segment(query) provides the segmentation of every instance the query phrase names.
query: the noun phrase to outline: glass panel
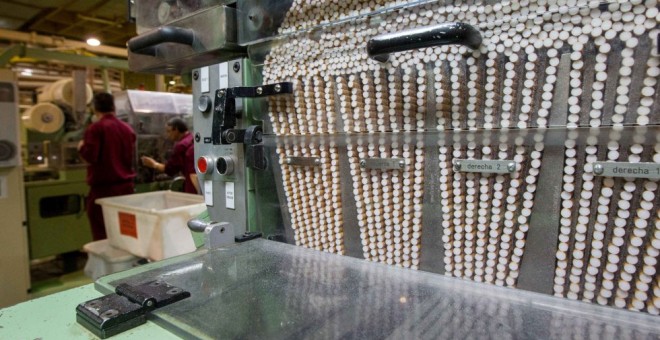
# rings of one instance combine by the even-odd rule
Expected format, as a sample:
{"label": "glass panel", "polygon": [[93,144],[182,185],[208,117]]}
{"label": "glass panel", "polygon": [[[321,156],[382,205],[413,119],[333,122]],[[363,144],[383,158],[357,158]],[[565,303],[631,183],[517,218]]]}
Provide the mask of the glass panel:
{"label": "glass panel", "polygon": [[54,196],[41,198],[39,202],[39,210],[41,218],[48,218],[60,216],[78,214],[81,210],[81,196],[76,194],[70,195]]}
{"label": "glass panel", "polygon": [[153,312],[154,321],[184,336],[207,338],[303,339],[372,338],[376,339],[393,338],[476,338],[559,339],[579,334],[585,338],[598,337],[649,339],[660,336],[660,325],[654,317],[514,290],[448,278],[439,275],[409,270],[311,250],[266,240],[256,240],[209,252],[204,251],[112,275],[97,281],[107,292],[120,283],[136,284],[159,279],[189,291],[192,297]]}

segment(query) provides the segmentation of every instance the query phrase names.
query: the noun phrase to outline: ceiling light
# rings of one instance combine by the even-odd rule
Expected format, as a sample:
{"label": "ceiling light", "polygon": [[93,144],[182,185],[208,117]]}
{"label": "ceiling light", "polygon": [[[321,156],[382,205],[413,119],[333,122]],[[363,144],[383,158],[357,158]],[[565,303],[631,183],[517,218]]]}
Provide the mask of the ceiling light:
{"label": "ceiling light", "polygon": [[21,73],[21,75],[28,76],[32,76],[32,70],[30,69],[24,69]]}
{"label": "ceiling light", "polygon": [[170,85],[174,85],[177,83],[173,80],[172,80],[170,81],[169,82]]}
{"label": "ceiling light", "polygon": [[88,45],[93,46],[98,46],[102,43],[96,38],[90,38],[86,41]]}

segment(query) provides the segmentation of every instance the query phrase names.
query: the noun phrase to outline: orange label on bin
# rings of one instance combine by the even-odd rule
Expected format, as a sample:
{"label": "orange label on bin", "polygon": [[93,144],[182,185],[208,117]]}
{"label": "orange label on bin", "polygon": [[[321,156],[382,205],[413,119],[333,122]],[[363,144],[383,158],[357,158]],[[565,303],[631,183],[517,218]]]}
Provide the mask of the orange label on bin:
{"label": "orange label on bin", "polygon": [[122,212],[118,212],[119,226],[120,230],[120,234],[133,237],[138,238],[136,222],[136,216],[133,214]]}

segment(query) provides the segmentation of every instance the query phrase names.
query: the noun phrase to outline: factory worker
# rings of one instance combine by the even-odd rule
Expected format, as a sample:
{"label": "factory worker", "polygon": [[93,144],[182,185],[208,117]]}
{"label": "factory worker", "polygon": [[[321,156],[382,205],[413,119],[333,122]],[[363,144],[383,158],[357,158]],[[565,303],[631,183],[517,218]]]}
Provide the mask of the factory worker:
{"label": "factory worker", "polygon": [[94,240],[106,239],[106,233],[101,206],[95,203],[95,199],[130,194],[134,193],[134,179],[136,175],[134,168],[134,162],[136,143],[136,136],[132,128],[127,124],[116,118],[115,113],[114,99],[112,95],[107,93],[99,93],[94,96],[93,105],[93,123],[85,129],[84,137],[78,145],[80,156],[88,163],[87,172],[87,182],[90,188],[86,201],[87,214],[91,225]]}
{"label": "factory worker", "polygon": [[197,191],[191,180],[191,174],[195,174],[194,162],[193,137],[184,121],[179,118],[171,118],[166,125],[166,132],[167,138],[175,142],[172,153],[168,160],[165,164],[158,162],[151,157],[145,156],[141,157],[142,164],[147,167],[152,168],[159,172],[163,172],[170,176],[180,173],[184,176],[184,192],[197,194]]}

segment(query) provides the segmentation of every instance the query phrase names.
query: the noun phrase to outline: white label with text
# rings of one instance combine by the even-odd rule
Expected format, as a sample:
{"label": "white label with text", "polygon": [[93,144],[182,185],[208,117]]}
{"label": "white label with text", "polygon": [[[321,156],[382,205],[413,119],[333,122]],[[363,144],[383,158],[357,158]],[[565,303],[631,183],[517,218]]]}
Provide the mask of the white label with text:
{"label": "white label with text", "polygon": [[235,203],[234,186],[234,182],[225,182],[225,188],[226,208],[229,209],[235,209]]}
{"label": "white label with text", "polygon": [[209,67],[202,67],[200,70],[200,78],[201,92],[204,93],[209,92],[209,87],[210,89],[209,82]]}
{"label": "white label with text", "polygon": [[593,175],[599,176],[614,177],[635,178],[656,179],[660,179],[660,163],[640,163],[618,162],[595,162],[592,166]]}
{"label": "white label with text", "polygon": [[205,180],[204,183],[204,194],[205,204],[208,206],[213,206],[213,182],[210,180]]}

